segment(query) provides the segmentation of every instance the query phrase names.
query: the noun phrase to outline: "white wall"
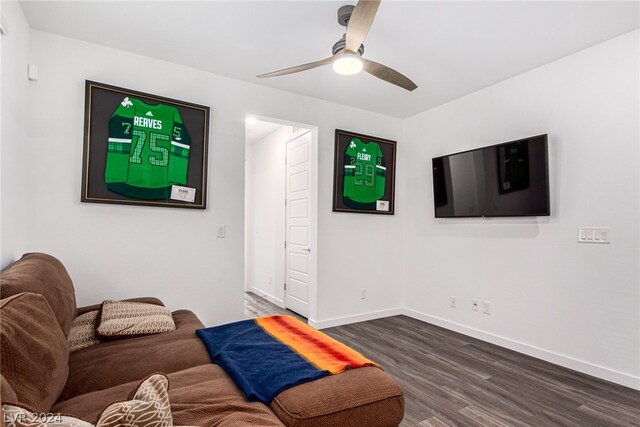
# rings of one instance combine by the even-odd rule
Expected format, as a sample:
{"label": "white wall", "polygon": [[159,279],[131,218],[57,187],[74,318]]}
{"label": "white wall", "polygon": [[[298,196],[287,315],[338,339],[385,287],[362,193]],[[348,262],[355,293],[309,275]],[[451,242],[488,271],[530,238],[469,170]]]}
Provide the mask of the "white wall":
{"label": "white wall", "polygon": [[[24,250],[50,252],[63,260],[74,279],[80,305],[137,295],[159,295],[173,308],[191,307],[208,325],[238,319],[242,316],[244,197],[244,119],[247,113],[319,126],[318,307],[312,323],[321,326],[400,312],[406,313],[575,368],[640,388],[640,315],[639,226],[638,32],[622,36],[404,121],[348,107],[233,80],[194,69],[46,33],[30,31],[30,61],[40,67],[40,81],[28,84],[28,108],[20,103],[11,141],[27,128],[27,143],[6,146],[3,110],[2,185],[3,264]],[[84,86],[85,78],[212,106],[209,169],[209,210],[197,211],[80,203]],[[552,217],[535,219],[433,220],[430,157],[545,132],[550,133]],[[398,140],[396,216],[331,213],[334,133],[336,127]],[[613,245],[577,245],[576,237],[578,225],[612,226]],[[492,301],[491,316],[470,311],[470,298]],[[215,239],[215,224],[227,225],[227,238]],[[458,296],[458,310],[448,308],[449,295]],[[16,104],[5,100],[5,66],[3,61],[3,107]],[[359,299],[362,286],[368,288],[368,299]]]}
{"label": "white wall", "polygon": [[[398,119],[230,79],[190,68],[42,32],[31,31],[30,61],[40,66],[40,80],[29,88],[29,144],[31,183],[28,193],[36,216],[29,225],[32,231],[28,249],[50,252],[62,259],[74,279],[80,304],[99,302],[106,298],[122,298],[135,295],[157,295],[174,308],[190,307],[208,324],[237,320],[242,316],[243,299],[244,155],[244,120],[247,113],[319,126],[319,230],[326,230],[319,236],[317,321],[400,306],[402,296],[391,286],[398,281],[391,273],[380,274],[377,267],[367,269],[341,267],[360,255],[347,246],[356,241],[365,244],[386,240],[393,227],[399,227],[399,218],[331,214],[334,131],[338,127],[398,140],[403,126]],[[211,106],[212,110],[209,168],[209,209],[202,211],[79,203],[82,156],[84,79],[93,80]],[[372,265],[382,264],[395,251],[392,246],[382,246],[367,254]],[[369,299],[360,301],[358,288],[361,281],[368,282]],[[215,238],[216,224],[226,224],[226,239]]]}
{"label": "white wall", "polygon": [[[622,383],[640,388],[640,337],[639,140],[639,34],[637,30],[408,119],[405,123],[405,149],[400,151],[404,174],[399,182],[399,210],[406,211],[403,252],[405,277],[404,305],[413,316]],[[430,161],[431,157],[543,133],[549,133],[552,216],[520,219],[434,219],[433,193]],[[613,243],[609,245],[577,244],[578,226],[611,226]],[[471,310],[471,298],[490,301],[492,312],[489,316]],[[449,308],[449,296],[458,297],[458,309]]]}
{"label": "white wall", "polygon": [[7,34],[2,35],[0,42],[1,58],[1,111],[0,118],[1,138],[0,161],[1,174],[0,179],[0,268],[4,268],[28,249],[27,240],[29,209],[29,176],[28,172],[30,160],[28,150],[26,133],[28,126],[28,90],[27,67],[30,29],[19,3],[1,1],[0,12],[7,27]]}
{"label": "white wall", "polygon": [[267,298],[282,307],[284,303],[284,249],[283,245],[285,229],[285,167],[286,143],[293,135],[293,127],[283,126],[246,148],[247,166],[246,173],[247,179],[246,186],[249,191],[245,207],[247,226],[246,231],[247,235],[246,280],[247,289]]}

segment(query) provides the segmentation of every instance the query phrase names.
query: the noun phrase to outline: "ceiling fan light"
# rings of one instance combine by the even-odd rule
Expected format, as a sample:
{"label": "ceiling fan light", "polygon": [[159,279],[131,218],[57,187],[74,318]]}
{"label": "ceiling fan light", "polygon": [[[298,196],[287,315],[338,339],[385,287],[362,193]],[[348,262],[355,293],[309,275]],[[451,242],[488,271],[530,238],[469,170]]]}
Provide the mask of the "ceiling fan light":
{"label": "ceiling fan light", "polygon": [[359,55],[351,53],[346,53],[344,54],[337,55],[332,64],[333,70],[337,73],[343,75],[353,75],[358,73],[362,71],[363,67],[363,63]]}

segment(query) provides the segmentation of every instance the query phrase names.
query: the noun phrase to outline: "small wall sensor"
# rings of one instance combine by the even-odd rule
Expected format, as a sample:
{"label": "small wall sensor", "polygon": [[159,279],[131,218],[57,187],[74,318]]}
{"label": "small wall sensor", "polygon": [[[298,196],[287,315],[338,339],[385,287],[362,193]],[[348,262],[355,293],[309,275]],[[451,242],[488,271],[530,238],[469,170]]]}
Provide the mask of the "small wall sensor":
{"label": "small wall sensor", "polygon": [[8,33],[8,27],[3,15],[1,13],[0,15],[0,34],[5,35],[9,34]]}
{"label": "small wall sensor", "polygon": [[38,79],[38,68],[36,65],[32,64],[28,64],[28,79],[31,81],[37,81]]}

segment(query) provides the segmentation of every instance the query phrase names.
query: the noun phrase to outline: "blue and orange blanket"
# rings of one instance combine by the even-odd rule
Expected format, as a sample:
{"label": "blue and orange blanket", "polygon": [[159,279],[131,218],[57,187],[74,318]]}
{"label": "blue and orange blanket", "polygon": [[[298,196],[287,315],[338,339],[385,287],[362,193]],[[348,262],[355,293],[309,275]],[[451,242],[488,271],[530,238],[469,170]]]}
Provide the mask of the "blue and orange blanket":
{"label": "blue and orange blanket", "polygon": [[278,393],[288,388],[332,374],[338,374],[348,369],[366,366],[378,366],[354,350],[292,317],[286,316],[271,316],[250,320],[246,320],[215,327],[200,329],[196,332],[209,352],[212,362],[221,366],[250,401],[258,401],[268,405]]}

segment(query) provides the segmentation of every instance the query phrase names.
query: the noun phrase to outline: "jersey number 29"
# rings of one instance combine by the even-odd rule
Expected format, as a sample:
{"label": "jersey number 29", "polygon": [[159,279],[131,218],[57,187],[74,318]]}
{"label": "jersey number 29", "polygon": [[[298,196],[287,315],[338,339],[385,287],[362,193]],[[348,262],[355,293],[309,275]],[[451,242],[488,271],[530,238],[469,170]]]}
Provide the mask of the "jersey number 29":
{"label": "jersey number 29", "polygon": [[364,185],[370,187],[374,185],[375,177],[375,170],[373,165],[369,163],[361,164],[363,163],[356,162],[356,167],[355,171],[354,184],[360,186]]}

